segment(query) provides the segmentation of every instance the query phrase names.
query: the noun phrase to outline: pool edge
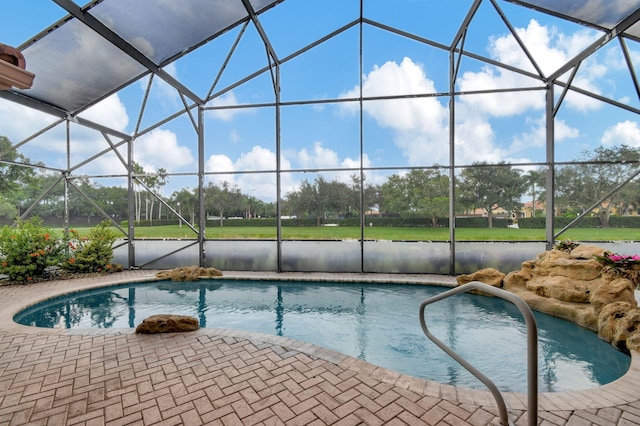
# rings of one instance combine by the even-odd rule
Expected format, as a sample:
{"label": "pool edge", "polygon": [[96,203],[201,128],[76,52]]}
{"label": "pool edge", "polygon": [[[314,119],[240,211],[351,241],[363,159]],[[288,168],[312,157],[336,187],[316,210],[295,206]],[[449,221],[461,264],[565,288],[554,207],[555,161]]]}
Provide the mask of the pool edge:
{"label": "pool edge", "polygon": [[[459,403],[468,403],[477,405],[496,406],[490,392],[447,385],[398,373],[326,348],[289,338],[262,333],[225,329],[210,328],[197,331],[212,336],[226,336],[241,337],[281,346],[331,362],[360,375],[418,393]],[[45,299],[77,291],[133,282],[158,281],[154,270],[126,271],[117,274],[66,281],[62,280],[23,285],[0,286],[0,298],[3,302],[0,307],[0,331],[11,333],[46,335],[50,333],[59,334],[97,336],[110,336],[134,333],[133,329],[85,330],[48,329],[21,325],[14,322],[13,317],[22,310]],[[573,391],[539,393],[539,411],[562,411],[598,409],[628,404],[639,400],[635,395],[640,382],[640,353],[632,351],[630,367],[624,375],[613,382],[598,387]],[[298,273],[252,272],[225,272],[224,279],[298,280],[352,282],[364,281],[380,283],[433,284],[449,286],[455,285],[455,278],[448,276],[419,275]],[[504,397],[511,410],[526,410],[526,393],[504,392]]]}

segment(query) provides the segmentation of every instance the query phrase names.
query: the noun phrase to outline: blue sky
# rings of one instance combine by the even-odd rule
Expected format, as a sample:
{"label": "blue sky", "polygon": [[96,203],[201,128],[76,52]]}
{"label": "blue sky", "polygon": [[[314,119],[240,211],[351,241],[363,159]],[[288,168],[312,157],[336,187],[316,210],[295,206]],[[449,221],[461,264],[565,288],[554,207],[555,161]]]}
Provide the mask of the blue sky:
{"label": "blue sky", "polygon": [[[282,107],[282,169],[346,169],[324,175],[348,181],[354,167],[390,168],[366,172],[369,180],[377,184],[402,167],[448,164],[448,97],[427,97],[364,103],[363,126],[364,154],[360,154],[360,117],[357,103],[331,103]],[[524,163],[545,162],[543,90],[510,93],[460,96],[456,105],[456,164],[466,165],[476,161]],[[273,107],[207,111],[205,163],[213,181],[228,180],[244,191],[271,202],[275,196],[275,174],[267,173],[277,164]],[[366,24],[363,30],[363,91],[366,96],[442,93],[448,91],[448,53]],[[282,65],[282,101],[341,99],[359,95],[359,26],[355,26]],[[584,149],[623,144],[640,147],[638,116],[576,94],[570,94],[558,112],[556,124],[556,160],[569,161]],[[287,0],[260,17],[279,58],[283,58],[358,18],[359,2],[354,0]],[[548,74],[595,40],[601,33],[502,1],[500,5],[542,69]],[[468,0],[367,0],[363,11],[368,19],[448,45],[472,2]],[[196,137],[188,117],[182,116],[136,139],[135,158],[148,172],[163,167],[173,174],[166,192],[197,185],[196,178],[187,174],[197,169]],[[601,49],[581,66],[574,82],[580,87],[638,107],[638,100],[616,41]],[[533,69],[488,0],[474,18],[464,48],[474,53],[524,69]],[[1,0],[6,16],[11,16],[0,29],[0,43],[18,46],[66,14],[50,0]],[[202,97],[206,94],[237,33],[235,29],[167,67],[167,71]],[[147,80],[142,79],[81,115],[129,134],[133,134]],[[541,83],[469,58],[463,58],[455,89],[468,91],[491,88],[541,87]],[[266,64],[265,50],[254,29],[249,27],[215,89],[224,88]],[[0,100],[0,133],[17,142],[46,125],[51,119]],[[264,74],[216,98],[207,105],[244,105],[275,100],[269,74]],[[27,156],[57,168],[66,162],[63,125],[20,148]],[[181,101],[174,90],[156,78],[141,125],[141,129],[181,109]],[[107,147],[103,137],[94,132],[72,127],[72,164]],[[124,168],[113,155],[95,160],[75,171],[79,174],[120,175]],[[296,188],[302,179],[314,180],[315,173],[283,173],[283,193]],[[635,68],[640,70],[640,48],[636,42],[628,42]],[[245,175],[233,174],[239,171],[257,172]]]}

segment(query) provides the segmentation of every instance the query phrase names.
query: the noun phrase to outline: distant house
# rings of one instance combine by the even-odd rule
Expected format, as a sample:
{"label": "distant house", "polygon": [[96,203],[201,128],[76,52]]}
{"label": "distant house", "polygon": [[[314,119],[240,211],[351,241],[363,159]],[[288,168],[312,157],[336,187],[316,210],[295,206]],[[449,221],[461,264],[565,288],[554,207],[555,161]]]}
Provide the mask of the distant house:
{"label": "distant house", "polygon": [[[519,214],[518,218],[529,218],[534,217],[534,212],[532,208],[533,202],[525,202]],[[545,202],[540,202],[536,201],[535,212],[537,213],[541,212],[544,213],[546,208]]]}
{"label": "distant house", "polygon": [[[474,217],[488,217],[487,211],[483,208],[477,208],[472,210],[467,211],[464,215],[459,215],[457,216]],[[503,208],[496,205],[492,210],[494,218],[504,218],[511,217],[511,212],[507,211]]]}

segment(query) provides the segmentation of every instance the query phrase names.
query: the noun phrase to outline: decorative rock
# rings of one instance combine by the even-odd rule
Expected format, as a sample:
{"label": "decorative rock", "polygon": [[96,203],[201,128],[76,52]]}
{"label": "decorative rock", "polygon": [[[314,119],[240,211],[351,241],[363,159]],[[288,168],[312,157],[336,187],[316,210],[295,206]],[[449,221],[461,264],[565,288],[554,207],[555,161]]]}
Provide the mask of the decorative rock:
{"label": "decorative rock", "polygon": [[601,311],[603,307],[614,302],[627,302],[636,307],[637,304],[634,293],[634,287],[631,281],[625,278],[618,278],[610,282],[601,284],[594,292],[590,301],[597,313]]}
{"label": "decorative rock", "polygon": [[526,266],[532,262],[527,261],[522,263],[523,267],[521,270],[508,273],[503,280],[503,288],[508,289],[511,287],[525,287],[527,282],[531,280],[532,278],[531,268]]}
{"label": "decorative rock", "polygon": [[573,322],[591,330],[597,330],[598,321],[598,317],[593,308],[590,304],[561,301],[553,298],[543,297],[529,291],[520,288],[517,289],[508,290],[516,294],[524,300],[532,309]]}
{"label": "decorative rock", "polygon": [[607,305],[603,308],[599,316],[598,336],[604,340],[610,342],[615,347],[622,350],[638,350],[640,347],[640,309],[634,304],[626,302],[615,302]]}
{"label": "decorative rock", "polygon": [[587,245],[579,245],[573,249],[569,254],[572,259],[579,260],[593,260],[595,255],[602,256],[605,250],[597,246]]}
{"label": "decorative rock", "polygon": [[530,280],[526,285],[526,289],[544,297],[557,299],[562,301],[578,303],[589,303],[591,293],[602,283],[597,283],[572,280],[566,277],[560,276],[550,276],[543,280]]}
{"label": "decorative rock", "polygon": [[194,266],[190,266],[186,267],[181,267],[170,270],[157,272],[155,277],[162,279],[169,279],[173,281],[178,281],[182,282],[187,281],[197,281],[201,278],[205,278],[218,277],[223,275],[222,272],[215,268],[209,268]]}
{"label": "decorative rock", "polygon": [[621,350],[640,350],[640,309],[634,295],[634,284],[632,276],[627,277],[619,272],[613,273],[602,266],[593,256],[603,256],[604,248],[587,245],[579,245],[570,251],[554,249],[537,255],[536,259],[523,262],[521,270],[512,272],[500,279],[502,273],[491,268],[483,269],[475,273],[458,277],[458,285],[475,280],[494,285],[501,280],[503,288],[519,296],[533,309],[571,321],[597,332],[599,336]]}
{"label": "decorative rock", "polygon": [[458,285],[466,284],[473,281],[477,281],[497,287],[502,287],[502,283],[504,278],[506,274],[497,270],[493,268],[486,268],[475,272],[475,273],[465,275],[461,275],[456,278]]}
{"label": "decorative rock", "polygon": [[626,340],[626,344],[627,350],[632,351],[640,351],[640,333],[636,333],[631,336]]}
{"label": "decorative rock", "polygon": [[637,307],[627,312],[626,316],[621,320],[611,343],[615,346],[623,349],[630,350],[634,344],[633,342],[638,342],[638,337],[640,337],[640,311]]}
{"label": "decorative rock", "polygon": [[611,342],[616,333],[616,328],[620,319],[625,317],[630,310],[635,307],[627,302],[615,302],[607,305],[601,311],[598,318],[598,336],[605,341]]}
{"label": "decorative rock", "polygon": [[143,320],[137,327],[135,331],[138,334],[151,334],[169,332],[178,332],[193,331],[199,329],[199,323],[196,318],[188,316],[164,314],[157,314],[149,317]]}
{"label": "decorative rock", "polygon": [[561,276],[576,280],[582,280],[587,281],[596,279],[600,276],[602,268],[601,264],[593,258],[586,258],[558,250],[551,250],[538,258],[534,263],[539,274],[543,273],[549,276]]}

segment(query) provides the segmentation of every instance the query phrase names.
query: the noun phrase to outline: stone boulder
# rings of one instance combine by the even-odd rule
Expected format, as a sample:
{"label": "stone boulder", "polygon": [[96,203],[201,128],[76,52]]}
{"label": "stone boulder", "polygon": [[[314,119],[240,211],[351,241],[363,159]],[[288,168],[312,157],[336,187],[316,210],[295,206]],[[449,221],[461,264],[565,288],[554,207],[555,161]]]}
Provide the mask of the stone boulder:
{"label": "stone boulder", "polygon": [[156,314],[145,319],[136,327],[135,334],[149,334],[175,332],[180,332],[193,331],[199,329],[199,321],[195,318],[190,316],[166,314]]}
{"label": "stone boulder", "polygon": [[530,265],[531,270],[538,275],[545,276],[560,276],[569,278],[573,280],[590,281],[599,277],[602,270],[602,266],[598,261],[593,258],[594,254],[602,255],[603,249],[592,246],[586,246],[581,249],[582,246],[579,246],[569,253],[561,250],[551,250],[541,254]]}
{"label": "stone boulder", "polygon": [[597,332],[600,337],[623,350],[640,350],[640,309],[634,295],[635,284],[632,277],[621,276],[619,272],[614,273],[601,265],[593,256],[603,256],[605,250],[599,247],[590,245],[577,245],[571,250],[553,249],[540,254],[534,259],[523,262],[520,270],[505,274],[492,268],[483,269],[471,274],[459,276],[457,280],[459,285],[472,281],[478,281],[500,287],[521,297],[532,309],[571,321]]}
{"label": "stone boulder", "polygon": [[461,275],[456,278],[458,285],[466,284],[473,281],[477,281],[497,287],[502,287],[502,283],[504,278],[505,278],[506,274],[497,270],[493,268],[485,268],[474,273],[465,275]]}
{"label": "stone boulder", "polygon": [[640,309],[634,304],[627,302],[614,302],[605,306],[600,313],[598,324],[598,336],[604,340],[610,342],[615,347],[621,350],[640,350]]}
{"label": "stone boulder", "polygon": [[627,338],[626,342],[626,346],[629,351],[640,351],[640,333],[635,333],[628,338]]}
{"label": "stone boulder", "polygon": [[197,281],[201,278],[219,277],[223,275],[221,271],[215,268],[211,268],[194,266],[190,266],[186,267],[180,267],[170,270],[157,272],[155,277],[162,279],[169,279],[173,281],[185,282],[190,281]]}
{"label": "stone boulder", "polygon": [[590,301],[597,313],[600,313],[603,308],[604,307],[615,302],[626,302],[634,306],[637,304],[634,293],[634,287],[631,281],[625,278],[617,278],[612,281],[603,283],[594,291]]}
{"label": "stone boulder", "polygon": [[580,303],[589,303],[592,292],[602,284],[594,280],[589,281],[575,280],[565,276],[555,276],[548,276],[543,279],[539,279],[535,280],[531,279],[525,284],[525,288],[529,291],[531,291],[540,296],[548,298],[553,298],[562,301]]}

